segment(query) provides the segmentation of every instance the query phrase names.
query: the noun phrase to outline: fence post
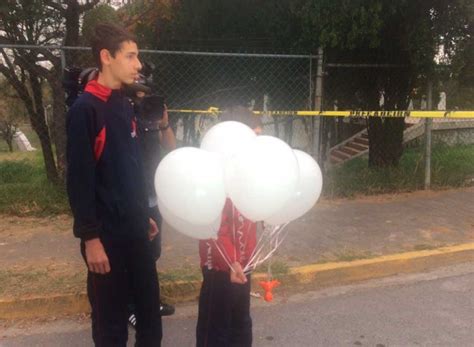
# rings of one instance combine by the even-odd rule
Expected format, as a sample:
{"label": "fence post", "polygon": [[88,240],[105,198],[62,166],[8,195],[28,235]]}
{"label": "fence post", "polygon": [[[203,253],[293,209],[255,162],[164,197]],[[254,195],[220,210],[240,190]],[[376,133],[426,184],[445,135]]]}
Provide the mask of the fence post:
{"label": "fence post", "polygon": [[[431,166],[432,144],[432,118],[425,118],[425,170],[424,189],[428,191],[431,187]],[[427,100],[427,109],[431,111],[433,108],[432,82],[431,79],[428,83]]]}
{"label": "fence post", "polygon": [[[318,111],[322,111],[322,95],[323,73],[323,49],[320,47],[318,50],[318,55],[316,76],[315,91],[315,101],[314,110]],[[313,117],[313,149],[314,157],[318,159],[321,166],[321,155],[320,151],[321,145],[321,117]]]}

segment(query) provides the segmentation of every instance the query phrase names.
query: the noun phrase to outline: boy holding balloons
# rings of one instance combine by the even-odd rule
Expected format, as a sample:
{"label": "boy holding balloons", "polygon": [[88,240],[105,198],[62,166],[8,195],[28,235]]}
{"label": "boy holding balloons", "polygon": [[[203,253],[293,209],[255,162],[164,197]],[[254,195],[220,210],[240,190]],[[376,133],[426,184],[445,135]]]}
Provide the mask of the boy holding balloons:
{"label": "boy holding balloons", "polygon": [[[254,250],[256,242],[256,224],[246,218],[236,209],[231,200],[227,198],[222,215],[221,223],[216,239],[201,240],[199,244],[203,281],[199,299],[199,313],[196,331],[197,346],[228,346],[232,345],[245,346],[252,346],[252,321],[250,315],[250,275],[244,273],[243,269],[249,260]],[[247,109],[243,107],[233,107],[223,114],[221,121],[238,121],[252,128],[258,136],[261,132],[261,120]]]}

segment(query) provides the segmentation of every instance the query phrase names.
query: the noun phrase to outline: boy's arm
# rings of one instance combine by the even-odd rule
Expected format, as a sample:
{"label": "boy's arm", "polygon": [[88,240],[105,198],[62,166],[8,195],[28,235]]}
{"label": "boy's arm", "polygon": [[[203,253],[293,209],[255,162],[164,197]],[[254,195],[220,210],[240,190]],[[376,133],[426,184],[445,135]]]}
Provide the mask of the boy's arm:
{"label": "boy's arm", "polygon": [[85,243],[85,254],[88,267],[91,272],[103,274],[110,272],[110,264],[106,253],[99,237],[99,233],[102,227],[96,211],[95,175],[96,161],[94,155],[95,138],[96,134],[94,115],[92,109],[87,109],[85,105],[75,106],[70,111],[68,115],[67,134],[67,188],[69,200],[74,219],[73,231],[75,236],[82,239]]}
{"label": "boy's arm", "polygon": [[[242,265],[239,261],[240,257],[240,250],[236,243],[236,235],[234,235],[234,225],[233,206],[227,199],[226,205],[224,211],[222,225],[218,235],[218,240],[224,249],[229,261],[231,266],[230,273],[230,282],[238,284],[243,284],[247,282],[247,279],[243,271]],[[229,264],[226,263],[221,265],[226,266],[223,268],[228,268]]]}
{"label": "boy's arm", "polygon": [[80,105],[74,105],[70,110],[68,115],[67,134],[67,190],[70,204],[74,219],[74,225],[73,230],[75,236],[85,241],[91,239],[98,238],[101,227],[101,223],[97,215],[96,208],[95,172],[96,164],[94,153],[95,137],[97,132],[94,117],[93,110],[82,104]]}
{"label": "boy's arm", "polygon": [[239,267],[238,261],[239,257],[239,250],[235,243],[236,238],[234,234],[234,230],[233,225],[235,221],[233,219],[233,206],[232,202],[228,199],[225,204],[222,216],[222,220],[220,229],[219,229],[217,242],[222,251],[226,257],[227,261],[223,259],[222,255],[218,251],[218,264],[220,268],[227,269],[229,268],[229,263],[235,270],[230,272],[234,273]]}

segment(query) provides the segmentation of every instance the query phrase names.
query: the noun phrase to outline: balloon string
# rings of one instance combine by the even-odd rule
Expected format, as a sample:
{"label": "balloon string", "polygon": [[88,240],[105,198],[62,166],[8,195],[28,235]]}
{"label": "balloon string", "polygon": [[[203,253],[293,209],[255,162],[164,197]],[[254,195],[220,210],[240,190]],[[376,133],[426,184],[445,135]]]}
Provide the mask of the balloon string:
{"label": "balloon string", "polygon": [[260,264],[264,262],[272,256],[281,244],[288,234],[288,230],[284,230],[286,231],[282,238],[280,240],[280,235],[288,224],[288,223],[275,227],[272,231],[270,237],[269,242],[271,249],[269,253],[262,259],[261,254],[264,244],[262,247],[252,258],[246,266],[243,273],[249,273],[253,271]]}
{"label": "balloon string", "polygon": [[285,233],[284,233],[282,238],[280,240],[280,236],[283,231],[284,227],[282,227],[274,236],[270,241],[270,245],[272,245],[272,249],[262,260],[260,255],[257,259],[252,266],[253,266],[254,269],[259,265],[264,262],[271,257],[282,243],[288,234],[288,230],[285,230]]}
{"label": "balloon string", "polygon": [[[262,231],[262,236],[259,242],[260,246],[256,247],[249,261],[243,271],[247,271],[252,265],[255,261],[255,259],[259,259],[259,257],[261,253],[267,244],[267,243],[271,242],[272,235],[274,235],[274,232],[279,229],[279,226],[275,226],[273,230],[266,228],[263,233]],[[262,240],[265,239],[264,241]]]}
{"label": "balloon string", "polygon": [[275,244],[272,250],[262,259],[256,262],[255,267],[264,262],[272,256],[281,244],[288,234],[288,233],[287,229],[286,231],[282,238],[280,240],[280,234],[279,232],[275,239]]}
{"label": "balloon string", "polygon": [[232,230],[233,234],[234,252],[234,259],[237,259],[237,251],[235,246],[236,244],[236,239],[235,226],[235,222],[234,218],[235,218],[234,214],[235,210],[235,207],[232,203]]}
{"label": "balloon string", "polygon": [[226,254],[225,249],[221,249],[221,248],[218,243],[218,240],[213,239],[212,241],[214,242],[216,248],[219,252],[226,263],[229,267],[232,272],[236,272],[235,271],[232,266],[230,262],[230,259],[228,259],[228,255]]}
{"label": "balloon string", "polygon": [[268,262],[267,273],[267,280],[270,281],[273,279],[271,265],[272,267],[272,258],[270,258]]}
{"label": "balloon string", "polygon": [[278,234],[277,233],[274,237],[269,240],[269,244],[271,248],[271,250],[262,260],[262,258],[261,254],[258,255],[249,266],[253,268],[252,271],[260,264],[266,260],[272,255],[274,251],[276,246],[275,239],[278,238]]}
{"label": "balloon string", "polygon": [[268,241],[269,244],[271,244],[276,235],[277,235],[286,227],[288,223],[287,223],[280,225],[276,226],[269,232],[267,240],[265,240],[264,244],[258,250],[254,255],[249,262],[250,264],[254,262],[255,258],[260,259],[258,258],[257,258],[260,254]]}
{"label": "balloon string", "polygon": [[274,230],[278,228],[280,226],[276,226],[273,230],[264,227],[264,228],[261,235],[247,264],[243,271],[245,271],[253,261],[261,252],[265,246],[265,242],[263,242],[263,238],[269,239],[271,236]]}

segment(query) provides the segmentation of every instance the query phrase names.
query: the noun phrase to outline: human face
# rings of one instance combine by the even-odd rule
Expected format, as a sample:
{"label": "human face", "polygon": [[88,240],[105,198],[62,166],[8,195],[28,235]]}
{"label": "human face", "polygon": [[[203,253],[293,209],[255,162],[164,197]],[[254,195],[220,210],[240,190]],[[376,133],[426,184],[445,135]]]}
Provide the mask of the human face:
{"label": "human face", "polygon": [[111,78],[116,84],[131,84],[138,78],[138,74],[142,67],[142,66],[138,58],[138,48],[136,43],[132,41],[126,41],[121,44],[121,49],[116,52],[114,58],[107,50],[103,50],[101,53],[103,68],[104,72],[108,71]]}

